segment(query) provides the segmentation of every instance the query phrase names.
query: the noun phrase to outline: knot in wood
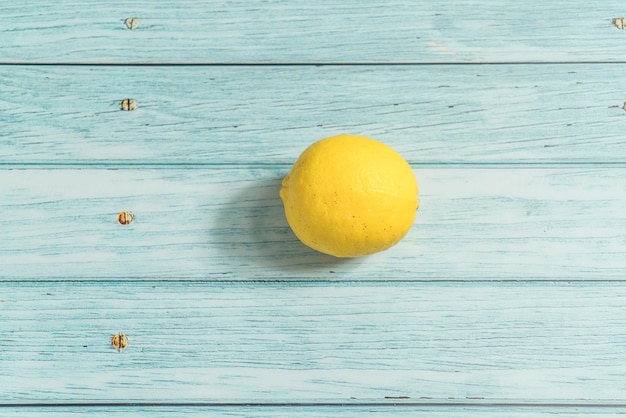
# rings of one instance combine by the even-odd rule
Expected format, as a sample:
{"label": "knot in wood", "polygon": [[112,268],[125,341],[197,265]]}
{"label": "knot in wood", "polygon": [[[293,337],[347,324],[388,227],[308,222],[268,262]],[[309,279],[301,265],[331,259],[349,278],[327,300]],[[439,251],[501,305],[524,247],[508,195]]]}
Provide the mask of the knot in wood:
{"label": "knot in wood", "polygon": [[134,215],[132,212],[128,211],[123,211],[119,213],[117,218],[118,222],[122,225],[129,225],[134,219]]}
{"label": "knot in wood", "polygon": [[126,98],[128,99],[124,99],[121,103],[121,110],[128,111],[132,111],[136,109],[137,105],[137,103],[135,99],[131,98]]}
{"label": "knot in wood", "polygon": [[139,25],[139,19],[136,17],[131,17],[126,19],[125,19],[124,23],[128,29],[132,30],[136,29]]}
{"label": "knot in wood", "polygon": [[626,25],[626,22],[624,17],[619,17],[612,20],[613,24],[619,29],[624,29]]}

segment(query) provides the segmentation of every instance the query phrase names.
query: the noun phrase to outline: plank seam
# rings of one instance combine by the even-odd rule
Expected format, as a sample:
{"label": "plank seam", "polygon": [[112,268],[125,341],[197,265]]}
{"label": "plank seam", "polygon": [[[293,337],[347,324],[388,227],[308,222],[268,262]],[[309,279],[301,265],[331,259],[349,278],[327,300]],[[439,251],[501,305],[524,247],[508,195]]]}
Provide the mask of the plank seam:
{"label": "plank seam", "polygon": [[[244,162],[240,163],[232,162],[213,162],[209,163],[197,162],[171,162],[155,163],[127,162],[123,161],[115,162],[100,162],[87,161],[83,162],[56,162],[52,163],[42,162],[35,162],[31,163],[25,162],[16,163],[10,162],[0,162],[0,170],[45,169],[104,169],[108,170],[125,169],[221,169],[246,168],[273,169],[278,168],[287,169],[291,167],[293,163],[286,162],[264,163]],[[536,162],[442,162],[417,162],[408,160],[409,164],[414,168],[419,169],[431,168],[452,169],[553,169],[580,168],[626,168],[626,161],[568,161],[558,162],[554,161]]]}
{"label": "plank seam", "polygon": [[253,284],[299,284],[322,285],[326,284],[335,285],[361,284],[366,285],[433,284],[441,285],[504,284],[526,285],[539,284],[568,285],[605,285],[626,284],[626,279],[567,279],[563,280],[551,279],[465,279],[409,279],[365,280],[349,279],[345,280],[337,279],[305,279],[297,278],[291,279],[287,278],[281,279],[213,279],[165,278],[161,279],[149,278],[125,278],[104,277],[100,278],[70,279],[59,278],[35,279],[16,278],[12,279],[0,278],[0,284],[13,284],[17,283],[25,284],[61,283],[74,284],[101,284],[105,282],[117,284],[154,284],[173,283],[206,285],[217,284],[221,285],[226,284],[246,285]]}
{"label": "plank seam", "polygon": [[464,401],[437,402],[427,401],[411,401],[391,400],[387,402],[374,401],[368,402],[96,402],[14,403],[0,403],[0,409],[7,408],[97,408],[101,407],[114,408],[142,407],[147,408],[175,407],[198,408],[223,408],[227,407],[248,408],[303,408],[370,407],[440,408],[448,408],[452,407],[465,408],[469,407],[490,409],[495,408],[499,409],[508,408],[547,409],[545,408],[578,409],[626,409],[626,403],[620,402],[519,402]]}
{"label": "plank seam", "polygon": [[470,61],[464,62],[442,61],[429,61],[423,62],[401,61],[379,62],[370,61],[362,62],[239,62],[205,62],[201,63],[183,62],[164,63],[160,62],[100,62],[21,62],[1,61],[0,66],[23,66],[27,67],[40,66],[91,67],[312,67],[319,67],[323,66],[342,67],[354,66],[361,67],[428,66],[503,66],[526,65],[625,65],[626,61],[622,60],[611,61],[587,60],[577,61]]}

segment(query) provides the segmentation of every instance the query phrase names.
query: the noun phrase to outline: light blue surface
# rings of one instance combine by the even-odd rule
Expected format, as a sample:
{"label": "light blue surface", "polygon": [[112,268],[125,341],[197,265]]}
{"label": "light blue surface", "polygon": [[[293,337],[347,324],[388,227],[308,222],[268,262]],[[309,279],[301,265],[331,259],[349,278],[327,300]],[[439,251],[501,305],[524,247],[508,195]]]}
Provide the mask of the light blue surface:
{"label": "light blue surface", "polygon": [[[393,66],[197,67],[82,67],[0,66],[0,118],[4,140],[0,144],[0,163],[153,164],[292,164],[299,153],[315,140],[345,131],[374,137],[396,148],[412,165],[461,163],[530,164],[556,164],[625,162],[623,93],[626,83],[618,64],[557,65],[477,65]],[[119,112],[121,101],[127,97],[136,98],[138,109],[132,112]]]}
{"label": "light blue surface", "polygon": [[[0,62],[153,62],[233,63],[250,62],[276,63],[321,62],[432,62],[623,61],[625,32],[618,30],[610,21],[624,14],[623,1],[611,0],[590,4],[587,0],[525,1],[460,0],[442,1],[322,0],[314,3],[304,0],[282,0],[269,2],[261,0],[213,1],[186,0],[167,4],[160,2],[111,0],[87,4],[66,0],[53,3],[38,1],[24,3],[4,1],[0,6],[2,12]],[[132,31],[126,29],[124,19],[137,16],[140,26]]]}
{"label": "light blue surface", "polygon": [[[19,417],[79,413],[138,416],[226,415],[231,416],[529,416],[560,415],[606,416],[626,413],[625,381],[626,161],[623,62],[626,32],[610,23],[624,12],[622,2],[483,2],[378,2],[374,1],[180,2],[172,3],[107,1],[85,6],[75,2],[0,2],[0,338],[0,415]],[[395,147],[412,164],[420,187],[421,207],[410,235],[393,249],[364,259],[338,260],[308,250],[289,231],[278,195],[281,180],[302,150],[312,141],[342,132],[370,135]],[[118,353],[109,338],[120,331],[129,335],[129,348]],[[137,217],[129,227],[117,224],[116,215],[128,209]],[[123,98],[136,98],[139,107],[130,113],[118,109]],[[123,19],[138,16],[139,28],[126,30]],[[206,64],[165,66],[156,63]]]}

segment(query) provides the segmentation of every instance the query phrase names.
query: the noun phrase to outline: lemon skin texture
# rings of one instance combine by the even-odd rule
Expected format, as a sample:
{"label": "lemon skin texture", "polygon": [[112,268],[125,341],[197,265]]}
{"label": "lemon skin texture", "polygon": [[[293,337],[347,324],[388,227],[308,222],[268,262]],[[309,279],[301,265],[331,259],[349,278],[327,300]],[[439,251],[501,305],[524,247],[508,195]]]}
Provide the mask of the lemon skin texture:
{"label": "lemon skin texture", "polygon": [[280,194],[288,223],[295,234],[304,244],[320,252],[338,257],[358,257],[383,251],[397,244],[408,232],[413,224],[419,204],[417,182],[409,164],[392,148],[376,140],[356,135],[342,134],[317,141],[309,146],[299,157],[288,174],[283,180]]}

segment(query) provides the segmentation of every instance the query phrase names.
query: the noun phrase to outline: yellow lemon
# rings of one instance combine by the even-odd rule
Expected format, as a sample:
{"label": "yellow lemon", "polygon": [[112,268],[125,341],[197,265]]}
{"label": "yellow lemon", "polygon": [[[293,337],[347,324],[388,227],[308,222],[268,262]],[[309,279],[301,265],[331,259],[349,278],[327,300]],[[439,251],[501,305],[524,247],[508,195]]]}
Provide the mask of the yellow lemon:
{"label": "yellow lemon", "polygon": [[387,249],[399,242],[407,233],[413,224],[419,203],[417,182],[410,166],[396,151],[381,142],[361,136],[343,134],[316,141],[300,155],[288,175],[284,178],[280,192],[287,220],[294,233],[304,244],[320,252],[339,257],[356,257],[374,253]]}

